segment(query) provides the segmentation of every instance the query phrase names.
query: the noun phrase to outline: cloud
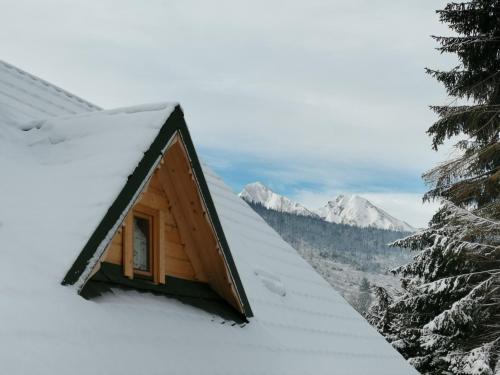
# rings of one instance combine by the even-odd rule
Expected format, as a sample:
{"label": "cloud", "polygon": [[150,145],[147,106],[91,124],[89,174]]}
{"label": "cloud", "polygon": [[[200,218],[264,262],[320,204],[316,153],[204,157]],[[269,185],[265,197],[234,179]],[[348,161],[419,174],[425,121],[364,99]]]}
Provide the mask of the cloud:
{"label": "cloud", "polygon": [[[425,66],[446,67],[453,65],[455,60],[438,54],[429,35],[449,33],[437,20],[434,10],[445,4],[443,0],[338,1],[334,0],[288,1],[267,0],[241,1],[152,0],[146,4],[131,0],[102,0],[89,6],[88,1],[32,0],[7,0],[3,4],[0,20],[3,31],[0,36],[4,59],[106,108],[172,100],[182,103],[194,139],[206,158],[216,162],[215,168],[236,189],[255,179],[264,179],[290,193],[304,186],[319,192],[324,190],[421,194],[420,174],[443,158],[445,154],[432,152],[425,131],[435,119],[427,105],[446,102],[445,91],[423,72]],[[224,155],[232,159],[222,162]]]}

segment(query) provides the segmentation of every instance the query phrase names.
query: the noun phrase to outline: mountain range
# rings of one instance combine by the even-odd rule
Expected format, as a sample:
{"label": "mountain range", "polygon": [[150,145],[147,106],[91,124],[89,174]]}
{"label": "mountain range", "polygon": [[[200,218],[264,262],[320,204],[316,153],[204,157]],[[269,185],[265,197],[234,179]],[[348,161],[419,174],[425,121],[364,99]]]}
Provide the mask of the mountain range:
{"label": "mountain range", "polygon": [[342,194],[329,201],[322,207],[318,209],[310,209],[299,203],[294,201],[287,197],[274,192],[270,188],[259,182],[255,182],[245,186],[239,194],[241,198],[250,203],[261,205],[268,209],[303,216],[315,217],[331,223],[343,224],[365,228],[374,228],[404,232],[412,232],[417,230],[405,221],[396,218],[361,196]]}

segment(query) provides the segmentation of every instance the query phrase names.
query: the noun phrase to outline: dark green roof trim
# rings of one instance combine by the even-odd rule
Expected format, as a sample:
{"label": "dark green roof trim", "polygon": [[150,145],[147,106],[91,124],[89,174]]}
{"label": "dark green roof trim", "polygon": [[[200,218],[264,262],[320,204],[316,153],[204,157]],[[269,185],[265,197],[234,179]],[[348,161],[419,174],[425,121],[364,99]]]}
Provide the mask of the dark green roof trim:
{"label": "dark green roof trim", "polygon": [[243,306],[246,317],[253,317],[253,313],[244,289],[226,238],[213,201],[199,160],[196,151],[185,122],[183,120],[184,126],[180,131],[181,136],[186,147],[193,171],[198,182],[201,192],[203,198],[216,233],[232,277],[236,288]]}
{"label": "dark green roof trim", "polygon": [[77,282],[88,267],[90,262],[110,232],[127,209],[146,179],[148,175],[174,134],[178,132],[181,136],[186,148],[194,174],[198,183],[210,217],[218,238],[237,291],[241,300],[246,318],[254,315],[253,314],[232,256],[207,184],[183,115],[181,107],[177,105],[162,127],[151,145],[133,172],[129,177],[125,185],[93,233],[62,281],[62,285],[72,285]]}
{"label": "dark green roof trim", "polygon": [[137,278],[131,279],[124,276],[122,266],[106,262],[102,262],[99,270],[86,284],[82,289],[81,294],[84,298],[89,299],[95,298],[104,294],[109,293],[114,289],[137,290],[143,292],[149,292],[156,295],[162,295],[176,299],[182,302],[202,309],[212,314],[216,314],[224,319],[233,321],[239,324],[248,322],[244,316],[211,289],[209,285],[205,283],[182,279],[170,276],[166,276],[166,283],[162,285],[153,283],[149,280]]}

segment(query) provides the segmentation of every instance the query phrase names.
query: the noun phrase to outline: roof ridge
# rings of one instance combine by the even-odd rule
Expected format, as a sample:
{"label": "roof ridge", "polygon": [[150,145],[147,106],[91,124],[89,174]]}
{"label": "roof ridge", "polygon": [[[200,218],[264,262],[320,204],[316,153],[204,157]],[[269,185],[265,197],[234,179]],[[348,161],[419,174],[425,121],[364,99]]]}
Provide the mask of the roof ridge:
{"label": "roof ridge", "polygon": [[53,84],[38,77],[19,68],[0,59],[0,65],[6,68],[5,71],[10,72],[14,71],[18,74],[17,76],[25,77],[29,78],[32,84],[34,84],[34,82],[42,84],[46,89],[50,89],[58,94],[62,94],[69,98],[73,100],[78,104],[82,105],[86,107],[86,109],[97,110],[102,110],[102,108],[75,95]]}

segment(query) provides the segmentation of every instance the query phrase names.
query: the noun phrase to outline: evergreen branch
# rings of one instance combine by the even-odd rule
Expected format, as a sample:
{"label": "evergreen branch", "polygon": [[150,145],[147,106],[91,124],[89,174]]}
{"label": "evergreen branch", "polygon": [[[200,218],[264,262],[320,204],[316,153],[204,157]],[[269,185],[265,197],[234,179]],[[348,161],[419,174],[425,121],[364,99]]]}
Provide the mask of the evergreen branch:
{"label": "evergreen branch", "polygon": [[[455,87],[448,89],[449,93],[451,91],[455,97],[447,104],[443,107],[450,107],[460,99],[463,95],[456,95],[457,93],[462,92],[467,92],[471,93],[480,87],[500,74],[500,70],[495,70],[494,72],[476,82],[470,86],[463,84],[459,87]],[[454,84],[458,81],[457,76],[461,78],[465,78],[467,74],[471,74],[470,70],[459,70],[460,67],[457,66],[448,72],[444,72],[435,70],[429,68],[425,68],[426,73],[431,75],[437,79],[441,81],[442,79],[442,75],[446,75],[451,76],[456,78],[453,80]],[[444,85],[448,88],[449,83]]]}
{"label": "evergreen branch", "polygon": [[445,121],[465,114],[480,113],[494,113],[494,115],[500,114],[500,104],[491,104],[489,105],[483,104],[479,105],[469,106],[457,106],[453,107],[449,106],[432,106],[430,107],[442,117],[436,124],[441,121]]}
{"label": "evergreen branch", "polygon": [[[465,279],[463,281],[467,283],[471,278],[473,276],[490,275],[488,276],[500,275],[500,268],[493,270],[485,270],[466,273],[464,274],[451,276],[417,286],[418,289],[427,290],[433,287],[437,284],[444,284],[454,282],[461,281],[461,279]],[[442,288],[439,285],[437,288],[438,289]]]}
{"label": "evergreen branch", "polygon": [[445,37],[432,35],[431,37],[443,46],[436,49],[448,52],[453,52],[457,50],[462,47],[482,43],[493,43],[500,42],[500,38],[494,36],[490,34],[479,34],[475,35],[461,37]]}
{"label": "evergreen branch", "polygon": [[490,294],[495,292],[498,289],[489,290],[493,280],[490,278],[482,282],[469,292],[467,296],[457,301],[448,309],[439,314],[430,322],[423,326],[423,334],[436,333],[449,333],[458,326],[468,326],[474,321],[471,315],[477,307],[477,302],[485,300]]}

